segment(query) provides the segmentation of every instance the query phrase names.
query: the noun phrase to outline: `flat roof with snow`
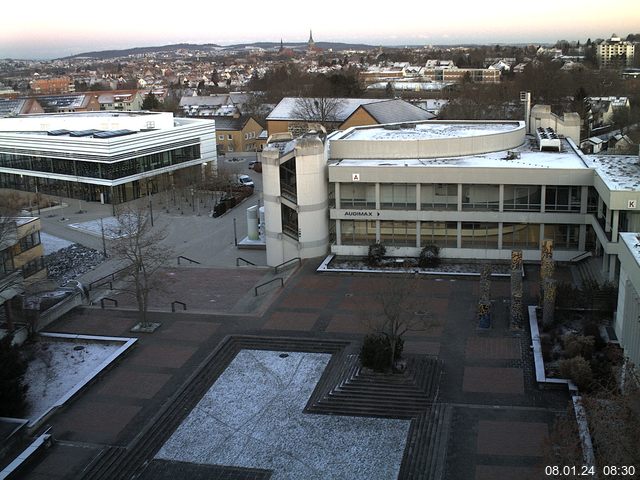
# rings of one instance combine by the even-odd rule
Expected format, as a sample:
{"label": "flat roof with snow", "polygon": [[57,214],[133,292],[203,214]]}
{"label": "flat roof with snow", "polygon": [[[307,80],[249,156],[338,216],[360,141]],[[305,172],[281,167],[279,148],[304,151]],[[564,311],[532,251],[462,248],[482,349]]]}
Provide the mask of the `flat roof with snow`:
{"label": "flat roof with snow", "polygon": [[588,166],[595,169],[598,175],[607,186],[610,191],[640,191],[640,161],[638,155],[585,155],[585,161]]}
{"label": "flat roof with snow", "polygon": [[444,138],[456,138],[496,134],[509,132],[521,128],[522,122],[438,122],[432,122],[401,124],[394,124],[364,128],[357,128],[347,131],[339,140],[365,140],[378,141],[439,139]]}

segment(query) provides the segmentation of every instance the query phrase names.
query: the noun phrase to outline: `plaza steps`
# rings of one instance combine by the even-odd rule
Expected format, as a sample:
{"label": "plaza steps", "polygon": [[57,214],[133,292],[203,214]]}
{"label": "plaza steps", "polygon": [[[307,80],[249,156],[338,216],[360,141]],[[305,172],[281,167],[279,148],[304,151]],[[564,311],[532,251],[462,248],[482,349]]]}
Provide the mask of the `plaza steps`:
{"label": "plaza steps", "polygon": [[603,279],[600,271],[602,259],[601,257],[592,257],[578,263],[573,267],[577,269],[578,275],[583,286],[590,283],[603,283],[604,279]]}
{"label": "plaza steps", "polygon": [[123,480],[137,476],[152,459],[155,454],[200,400],[205,393],[228,366],[240,350],[249,349],[279,351],[296,351],[333,354],[343,350],[350,342],[334,340],[319,340],[300,338],[237,336],[228,336],[221,343],[186,381],[178,391],[168,400],[154,417],[139,433],[126,448],[109,447],[93,460],[83,472],[80,480]]}
{"label": "plaza steps", "polygon": [[398,480],[441,480],[444,476],[446,464],[446,454],[453,409],[452,405],[444,404],[433,404],[428,412],[422,413],[412,422],[408,436]]}
{"label": "plaza steps", "polygon": [[344,354],[339,358],[335,358],[335,363],[327,368],[328,374],[321,378],[304,411],[310,413],[389,418],[412,418],[426,411],[437,396],[442,369],[442,363],[435,358],[413,357],[408,359],[406,370],[402,373],[387,374],[375,372],[361,368],[358,356],[354,354]]}

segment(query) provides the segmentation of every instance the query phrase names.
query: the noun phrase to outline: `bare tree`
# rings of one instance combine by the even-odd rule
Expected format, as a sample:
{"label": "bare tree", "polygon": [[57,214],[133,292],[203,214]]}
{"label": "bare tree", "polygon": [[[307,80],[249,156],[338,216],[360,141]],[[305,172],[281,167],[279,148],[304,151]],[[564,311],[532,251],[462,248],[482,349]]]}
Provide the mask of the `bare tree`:
{"label": "bare tree", "polygon": [[369,320],[369,327],[373,332],[385,336],[389,341],[390,351],[390,367],[394,367],[397,351],[406,334],[413,331],[426,331],[436,325],[432,315],[428,312],[425,302],[425,295],[421,291],[421,280],[416,275],[408,273],[400,276],[389,277],[381,286],[377,296],[380,308],[379,314]]}
{"label": "bare tree", "polygon": [[339,121],[338,116],[344,104],[343,99],[330,97],[298,97],[295,101],[295,105],[292,111],[292,116],[305,122],[310,123],[319,123],[329,131],[333,131],[332,125]]}
{"label": "bare tree", "polygon": [[151,325],[148,319],[149,295],[152,290],[162,287],[157,271],[165,266],[173,254],[171,249],[162,243],[167,235],[166,231],[157,226],[152,228],[149,210],[146,206],[137,205],[120,208],[116,213],[117,225],[111,231],[115,239],[112,243],[112,255],[126,263],[128,267],[126,278],[129,285],[128,291],[134,295],[137,303],[141,328],[147,328]]}

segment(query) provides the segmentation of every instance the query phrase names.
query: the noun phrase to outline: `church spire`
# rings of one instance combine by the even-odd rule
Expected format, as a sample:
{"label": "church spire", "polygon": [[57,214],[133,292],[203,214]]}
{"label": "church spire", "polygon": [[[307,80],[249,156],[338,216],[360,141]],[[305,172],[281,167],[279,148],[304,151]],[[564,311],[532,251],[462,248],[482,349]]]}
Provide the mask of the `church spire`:
{"label": "church spire", "polygon": [[308,44],[310,47],[315,45],[313,44],[315,43],[312,36],[312,31],[310,28],[310,34],[308,42]]}

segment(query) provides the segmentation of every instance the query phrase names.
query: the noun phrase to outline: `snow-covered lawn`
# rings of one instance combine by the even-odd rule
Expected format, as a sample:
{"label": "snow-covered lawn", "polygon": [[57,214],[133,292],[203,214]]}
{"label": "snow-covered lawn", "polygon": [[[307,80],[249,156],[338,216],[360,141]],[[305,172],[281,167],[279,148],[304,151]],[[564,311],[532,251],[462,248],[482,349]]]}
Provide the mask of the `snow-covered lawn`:
{"label": "snow-covered lawn", "polygon": [[372,480],[397,478],[399,471],[410,423],[406,420],[305,414],[303,409],[330,358],[329,354],[290,352],[283,358],[281,352],[242,350],[195,407],[157,454],[155,458],[193,463],[269,469],[274,471],[272,480],[324,479],[335,478]]}
{"label": "snow-covered lawn", "polygon": [[47,255],[56,252],[73,244],[73,242],[51,235],[41,231],[40,233],[40,237],[44,250],[44,254]]}
{"label": "snow-covered lawn", "polygon": [[28,386],[27,399],[30,405],[28,412],[28,418],[32,421],[38,418],[54,405],[64,395],[89,375],[110,356],[122,347],[122,343],[82,343],[59,341],[39,341],[25,348],[25,354],[30,358],[27,371],[24,379]]}
{"label": "snow-covered lawn", "polygon": [[101,224],[101,219],[71,224],[67,225],[71,228],[93,235],[101,237],[102,235],[102,230],[104,227],[104,234],[106,239],[116,239],[124,236],[122,232],[116,217],[104,217]]}

